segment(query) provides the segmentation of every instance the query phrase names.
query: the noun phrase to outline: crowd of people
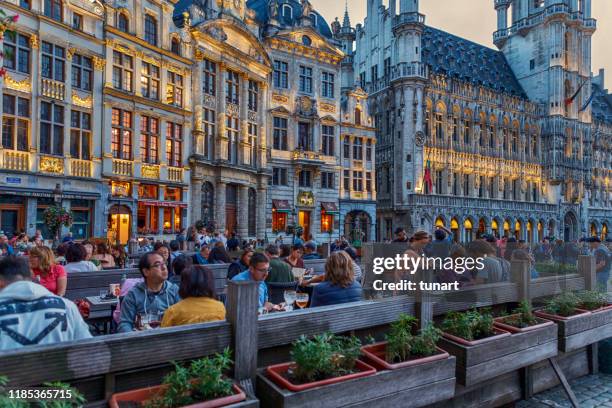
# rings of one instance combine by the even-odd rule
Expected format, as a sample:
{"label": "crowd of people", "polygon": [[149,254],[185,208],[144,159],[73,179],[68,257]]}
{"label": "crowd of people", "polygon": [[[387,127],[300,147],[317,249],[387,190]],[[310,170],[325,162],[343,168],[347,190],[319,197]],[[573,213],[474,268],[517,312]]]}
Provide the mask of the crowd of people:
{"label": "crowd of people", "polygon": [[[309,293],[309,307],[316,307],[358,301],[363,298],[362,272],[357,251],[342,236],[331,244],[325,260],[324,273],[316,274],[307,268],[309,260],[322,259],[318,243],[310,237],[306,240],[297,234],[288,245],[281,238],[266,246],[260,241],[240,241],[236,235],[202,231],[184,231],[169,243],[141,240],[137,265],[141,279],[122,279],[121,293],[113,318],[116,323],[115,331],[120,333],[158,327],[167,327],[226,319],[225,306],[216,288],[212,265],[227,265],[225,281],[252,281],[257,283],[259,313],[291,310],[293,306],[279,300],[278,290],[286,290]],[[31,239],[20,235],[10,239],[0,234],[0,320],[0,350],[35,344],[45,344],[91,337],[89,329],[75,304],[65,297],[72,273],[100,271],[130,266],[126,247],[93,240],[77,242],[68,234],[53,251],[38,233]],[[460,281],[462,286],[506,281],[510,280],[510,261],[523,260],[529,262],[532,278],[538,277],[537,262],[575,262],[579,254],[594,254],[596,261],[597,279],[600,284],[608,284],[612,260],[609,249],[593,236],[576,243],[566,243],[546,239],[534,247],[510,237],[499,239],[487,233],[462,246],[455,242],[451,231],[438,227],[434,232],[418,231],[409,237],[404,229],[398,228],[394,242],[406,245],[400,249],[410,257],[483,258],[484,268],[460,274],[453,270],[435,269],[435,279],[440,282]],[[193,239],[193,251],[186,250],[190,235]],[[396,271],[396,279],[401,279],[402,271]]]}

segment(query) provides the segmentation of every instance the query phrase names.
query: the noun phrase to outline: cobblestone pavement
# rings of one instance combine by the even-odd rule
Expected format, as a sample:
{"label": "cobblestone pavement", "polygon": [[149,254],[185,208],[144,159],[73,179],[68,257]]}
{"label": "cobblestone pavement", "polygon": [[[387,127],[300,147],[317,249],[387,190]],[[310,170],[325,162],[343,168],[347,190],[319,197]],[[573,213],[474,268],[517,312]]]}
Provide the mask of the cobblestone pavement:
{"label": "cobblestone pavement", "polygon": [[[580,404],[580,408],[612,408],[612,374],[600,374],[582,377],[569,382]],[[569,401],[561,386],[558,386],[554,388],[538,394],[529,400],[520,402],[516,404],[516,408],[571,408]]]}

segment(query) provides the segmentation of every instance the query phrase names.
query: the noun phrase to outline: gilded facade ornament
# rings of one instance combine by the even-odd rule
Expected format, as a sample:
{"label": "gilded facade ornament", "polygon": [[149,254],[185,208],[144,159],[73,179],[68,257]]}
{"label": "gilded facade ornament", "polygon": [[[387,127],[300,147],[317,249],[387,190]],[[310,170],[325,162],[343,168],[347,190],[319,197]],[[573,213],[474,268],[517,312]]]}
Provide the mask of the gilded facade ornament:
{"label": "gilded facade ornament", "polygon": [[196,48],[194,54],[194,58],[196,61],[200,61],[204,60],[205,56],[204,52],[198,48]]}
{"label": "gilded facade ornament", "polygon": [[142,165],[141,170],[141,175],[143,178],[154,179],[159,179],[160,175],[160,171],[159,166],[153,165]]}
{"label": "gilded facade ornament", "polygon": [[94,69],[99,71],[103,71],[105,67],[106,61],[104,58],[101,58],[97,56],[93,56],[93,61]]}
{"label": "gilded facade ornament", "polygon": [[64,162],[63,158],[52,157],[46,156],[41,156],[40,159],[39,168],[41,172],[44,172],[58,174],[64,174]]}
{"label": "gilded facade ornament", "polygon": [[84,97],[81,97],[77,92],[73,90],[72,93],[72,103],[77,106],[81,106],[82,107],[91,109],[93,106],[93,99],[91,95],[88,95]]}
{"label": "gilded facade ornament", "polygon": [[30,43],[30,47],[33,49],[39,49],[39,39],[38,35],[34,34],[33,33],[30,37],[29,41]]}
{"label": "gilded facade ornament", "polygon": [[320,106],[320,110],[323,112],[335,113],[336,111],[336,106],[332,104],[325,103],[321,103]]}
{"label": "gilded facade ornament", "polygon": [[74,54],[76,53],[77,49],[73,47],[71,47],[67,49],[66,55],[66,59],[69,61],[71,61],[73,57]]}
{"label": "gilded facade ornament", "polygon": [[25,78],[20,81],[13,79],[9,74],[5,74],[4,83],[6,88],[22,92],[31,93],[32,91],[31,82],[29,78]]}
{"label": "gilded facade ornament", "polygon": [[272,100],[273,102],[285,104],[289,102],[289,98],[286,96],[281,94],[277,94],[276,93],[272,94]]}

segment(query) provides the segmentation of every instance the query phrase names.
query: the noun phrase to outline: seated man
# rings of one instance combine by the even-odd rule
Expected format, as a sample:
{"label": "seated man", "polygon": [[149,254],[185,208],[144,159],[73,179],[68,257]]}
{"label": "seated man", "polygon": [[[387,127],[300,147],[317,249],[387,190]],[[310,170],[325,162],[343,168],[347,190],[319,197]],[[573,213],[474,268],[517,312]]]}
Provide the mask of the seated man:
{"label": "seated man", "polygon": [[166,263],[161,255],[155,252],[150,252],[141,256],[139,263],[139,269],[145,281],[135,285],[126,295],[121,304],[121,316],[117,332],[128,332],[138,329],[135,325],[137,315],[143,316],[149,313],[163,313],[166,309],[179,301],[178,286],[167,280],[168,276],[168,271]]}
{"label": "seated man", "polygon": [[280,259],[280,250],[278,246],[279,245],[271,244],[265,248],[265,254],[268,258],[270,268],[269,273],[266,279],[267,282],[282,283],[287,283],[296,281],[296,279],[292,273],[291,266],[287,263]]}
{"label": "seated man", "polygon": [[87,326],[80,314],[76,305],[67,299],[54,295],[43,286],[32,282],[30,269],[26,259],[13,256],[6,256],[0,260],[0,350],[16,349],[29,345],[55,344],[60,342],[84,339],[92,337]]}
{"label": "seated man", "polygon": [[248,269],[235,276],[232,280],[235,281],[254,281],[259,283],[259,308],[263,307],[270,311],[274,306],[268,301],[268,289],[265,280],[268,274],[270,265],[268,258],[264,255],[260,253],[254,253],[251,258]]}
{"label": "seated man", "polygon": [[312,241],[308,241],[304,246],[304,254],[302,258],[304,260],[321,259],[321,257],[317,252],[317,245]]}

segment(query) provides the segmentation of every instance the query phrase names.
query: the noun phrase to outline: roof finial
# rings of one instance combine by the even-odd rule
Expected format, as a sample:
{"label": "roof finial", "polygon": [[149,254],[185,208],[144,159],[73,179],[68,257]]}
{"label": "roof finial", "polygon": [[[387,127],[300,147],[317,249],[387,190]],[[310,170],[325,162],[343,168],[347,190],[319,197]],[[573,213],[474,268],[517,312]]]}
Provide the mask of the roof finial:
{"label": "roof finial", "polygon": [[350,20],[348,10],[348,0],[345,0],[345,12],[343,22],[343,28],[350,27]]}

